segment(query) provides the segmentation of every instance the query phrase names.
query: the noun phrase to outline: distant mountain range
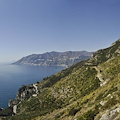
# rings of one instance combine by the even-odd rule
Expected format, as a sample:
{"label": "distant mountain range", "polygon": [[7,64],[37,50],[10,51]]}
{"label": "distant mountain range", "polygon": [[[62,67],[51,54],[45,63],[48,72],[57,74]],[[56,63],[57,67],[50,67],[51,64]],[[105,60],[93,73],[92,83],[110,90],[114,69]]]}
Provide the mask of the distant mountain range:
{"label": "distant mountain range", "polygon": [[65,66],[67,67],[72,65],[80,61],[87,59],[91,56],[92,52],[82,51],[72,51],[62,52],[58,52],[52,51],[54,52],[49,52],[42,54],[34,54],[24,57],[21,59],[14,63],[12,64],[22,64],[27,65],[42,66]]}

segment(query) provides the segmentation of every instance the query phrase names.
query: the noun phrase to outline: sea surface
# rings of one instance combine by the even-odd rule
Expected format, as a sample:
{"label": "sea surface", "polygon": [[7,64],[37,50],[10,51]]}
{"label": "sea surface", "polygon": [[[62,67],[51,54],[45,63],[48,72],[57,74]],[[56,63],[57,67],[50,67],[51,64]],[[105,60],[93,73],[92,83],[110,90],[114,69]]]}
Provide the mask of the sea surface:
{"label": "sea surface", "polygon": [[8,103],[9,99],[15,99],[18,89],[22,86],[20,85],[26,85],[30,84],[35,83],[38,81],[40,81],[45,77],[47,77],[55,73],[64,69],[66,67],[56,66],[38,66],[40,67],[36,66],[32,66],[18,65],[13,65],[6,63],[0,63],[0,107],[4,108],[8,107]]}

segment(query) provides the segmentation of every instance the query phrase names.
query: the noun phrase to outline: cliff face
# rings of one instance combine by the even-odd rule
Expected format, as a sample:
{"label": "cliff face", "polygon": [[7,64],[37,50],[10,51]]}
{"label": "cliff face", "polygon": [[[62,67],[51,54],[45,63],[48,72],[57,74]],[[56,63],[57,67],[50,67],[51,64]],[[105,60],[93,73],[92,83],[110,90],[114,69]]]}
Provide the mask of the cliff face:
{"label": "cliff face", "polygon": [[[113,45],[108,48],[100,50],[93,54],[91,58],[87,60],[79,62],[74,65],[51,76],[43,79],[43,81],[28,86],[24,86],[19,89],[16,99],[11,102],[10,106],[13,106],[13,110],[16,115],[11,117],[7,117],[6,119],[12,120],[16,119],[17,120],[29,119],[40,120],[76,120],[74,119],[81,120],[116,120],[120,119],[120,77],[120,39],[113,44]],[[17,100],[18,103],[12,104]]]}
{"label": "cliff face", "polygon": [[[9,101],[9,105],[8,103],[9,107],[13,107],[13,111],[15,107],[16,110],[17,108],[17,104],[18,104],[22,101],[29,99],[32,97],[34,97],[38,95],[39,93],[38,88],[38,84],[36,83],[37,84],[33,84],[26,86],[23,85],[18,91],[16,97],[16,99],[14,100],[10,99]],[[15,113],[17,112],[12,111]]]}
{"label": "cliff face", "polygon": [[42,66],[70,66],[82,60],[88,59],[91,56],[92,52],[80,51],[70,51],[66,52],[50,52],[42,54],[36,54],[30,55],[26,57],[24,57],[13,64],[23,64],[27,65]]}

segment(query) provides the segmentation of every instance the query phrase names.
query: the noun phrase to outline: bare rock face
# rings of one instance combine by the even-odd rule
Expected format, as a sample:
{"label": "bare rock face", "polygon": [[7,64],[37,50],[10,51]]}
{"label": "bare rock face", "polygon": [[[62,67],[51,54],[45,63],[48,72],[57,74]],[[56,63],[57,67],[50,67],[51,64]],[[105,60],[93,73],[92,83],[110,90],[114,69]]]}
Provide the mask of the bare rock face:
{"label": "bare rock face", "polygon": [[107,110],[106,113],[104,113],[100,119],[101,120],[111,120],[115,119],[115,114],[118,114],[120,111],[120,107],[117,108],[112,110]]}
{"label": "bare rock face", "polygon": [[13,107],[15,105],[19,103],[19,101],[18,100],[14,100],[10,99],[8,105],[9,107]]}
{"label": "bare rock face", "polygon": [[16,96],[16,100],[21,100],[28,99],[31,95],[36,93],[36,90],[34,86],[33,85],[25,86],[23,85],[18,91],[17,95]]}

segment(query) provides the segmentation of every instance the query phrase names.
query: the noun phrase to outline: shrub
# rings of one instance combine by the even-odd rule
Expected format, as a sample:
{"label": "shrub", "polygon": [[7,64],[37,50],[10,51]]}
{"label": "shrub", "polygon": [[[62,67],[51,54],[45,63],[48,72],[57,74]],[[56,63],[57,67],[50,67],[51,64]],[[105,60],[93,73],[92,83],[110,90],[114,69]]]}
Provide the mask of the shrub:
{"label": "shrub", "polygon": [[73,116],[79,111],[80,111],[81,108],[75,109],[76,108],[72,108],[71,110],[70,108],[69,115]]}
{"label": "shrub", "polygon": [[94,118],[98,113],[98,111],[92,110],[94,111],[90,110],[89,111],[85,113],[77,119],[80,120],[94,120]]}

